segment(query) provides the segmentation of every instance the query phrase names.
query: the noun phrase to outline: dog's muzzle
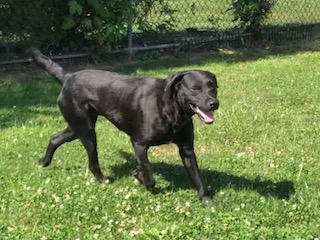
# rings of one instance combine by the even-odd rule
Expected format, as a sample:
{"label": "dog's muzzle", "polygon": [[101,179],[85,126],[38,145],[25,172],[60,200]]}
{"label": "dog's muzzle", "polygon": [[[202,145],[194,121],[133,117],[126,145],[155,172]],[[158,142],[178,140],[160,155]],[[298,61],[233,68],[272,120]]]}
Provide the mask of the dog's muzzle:
{"label": "dog's muzzle", "polygon": [[204,110],[199,108],[199,107],[192,104],[189,104],[189,105],[193,112],[197,114],[200,119],[205,123],[208,124],[212,124],[214,121],[214,111],[215,110],[211,109],[207,111]]}

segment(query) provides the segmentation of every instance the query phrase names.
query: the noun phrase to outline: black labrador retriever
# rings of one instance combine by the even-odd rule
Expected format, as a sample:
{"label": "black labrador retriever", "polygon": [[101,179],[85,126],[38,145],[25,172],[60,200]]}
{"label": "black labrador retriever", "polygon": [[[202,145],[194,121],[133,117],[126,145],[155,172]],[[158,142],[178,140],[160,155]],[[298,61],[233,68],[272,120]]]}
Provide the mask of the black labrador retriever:
{"label": "black labrador retriever", "polygon": [[50,165],[55,150],[64,143],[80,139],[87,152],[89,160],[89,168],[99,182],[104,182],[105,178],[100,168],[97,155],[95,126],[98,115],[104,116],[119,129],[127,133],[130,137],[138,164],[137,168],[133,171],[133,175],[148,189],[154,188],[155,184],[147,154],[149,147],[172,142],[176,144],[185,167],[195,186],[201,199],[206,202],[211,200],[210,196],[199,171],[194,150],[194,138],[192,116],[196,113],[204,123],[209,124],[214,121],[214,110],[218,110],[219,104],[217,97],[217,81],[215,75],[207,71],[194,70],[178,72],[168,77],[166,81],[159,79],[134,77],[101,70],[85,70],[72,73],[68,73],[60,66],[35,48],[30,48],[29,52],[36,63],[42,67],[62,85],[62,89],[58,98],[58,104],[62,114],[68,125],[65,130],[51,138],[44,157],[39,163],[44,167]]}

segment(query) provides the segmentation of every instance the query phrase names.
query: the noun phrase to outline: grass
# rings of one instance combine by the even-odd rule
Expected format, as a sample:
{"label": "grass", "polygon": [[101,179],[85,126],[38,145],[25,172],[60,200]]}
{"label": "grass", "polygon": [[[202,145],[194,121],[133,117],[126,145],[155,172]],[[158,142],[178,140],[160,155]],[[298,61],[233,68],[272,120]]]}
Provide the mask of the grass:
{"label": "grass", "polygon": [[[173,30],[180,31],[189,28],[200,28],[207,29],[205,28],[213,29],[211,28],[222,30],[235,28],[238,24],[233,21],[233,17],[232,12],[227,10],[231,7],[232,0],[187,0],[183,1],[179,0],[169,0],[168,2],[171,9],[174,11],[172,21],[173,19]],[[290,24],[310,24],[319,23],[320,15],[318,10],[320,6],[320,0],[311,1],[289,0],[276,1],[276,2],[271,13],[266,22],[267,25],[276,26],[281,25],[279,26]],[[164,12],[160,10],[158,5],[155,4],[155,6],[152,12],[146,21],[155,24],[162,23],[168,19]]]}
{"label": "grass", "polygon": [[32,82],[32,75],[28,82],[11,82],[1,79],[0,86],[0,154],[0,239],[7,239],[299,239],[320,239],[320,192],[319,165],[320,149],[320,87],[319,83],[320,71],[316,63],[320,61],[320,52],[307,52],[285,55],[276,55],[259,58],[258,54],[231,53],[221,56],[213,55],[195,63],[179,60],[140,65],[118,69],[123,72],[141,76],[165,77],[169,73],[183,69],[199,68],[215,72],[218,78],[221,107],[217,113],[215,125],[205,126],[195,117],[195,144],[198,161],[207,183],[215,194],[214,205],[204,206],[197,198],[178,156],[175,146],[167,145],[150,149],[150,157],[157,182],[158,193],[152,194],[134,181],[131,172],[136,165],[128,137],[103,119],[99,119],[97,126],[100,161],[105,174],[113,176],[116,181],[104,185],[98,184],[88,170],[85,152],[79,142],[68,143],[58,150],[51,166],[45,169],[38,166],[37,161],[44,153],[50,135],[66,127],[55,103],[60,87],[50,78]]}

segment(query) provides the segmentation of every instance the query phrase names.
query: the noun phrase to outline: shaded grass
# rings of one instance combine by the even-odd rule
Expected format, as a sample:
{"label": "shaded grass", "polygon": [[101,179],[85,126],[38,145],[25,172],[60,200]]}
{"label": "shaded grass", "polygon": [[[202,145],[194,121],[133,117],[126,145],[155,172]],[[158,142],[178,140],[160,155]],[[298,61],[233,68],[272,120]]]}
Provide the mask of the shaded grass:
{"label": "shaded grass", "polygon": [[215,125],[205,126],[195,117],[196,150],[200,167],[215,196],[215,203],[211,206],[204,206],[199,202],[181,163],[175,146],[167,145],[150,149],[150,155],[157,183],[157,190],[153,193],[148,192],[135,182],[130,174],[136,165],[128,137],[100,118],[97,125],[99,154],[103,171],[115,179],[112,183],[104,185],[97,184],[88,170],[85,152],[79,142],[69,143],[57,151],[52,165],[45,169],[38,167],[37,160],[43,155],[49,136],[66,127],[55,103],[60,87],[50,79],[25,83],[5,82],[0,87],[0,104],[1,130],[0,147],[1,156],[0,167],[0,236],[4,239],[241,239],[314,239],[320,237],[318,218],[320,214],[319,174],[320,138],[320,110],[319,81],[320,71],[317,67],[320,57],[317,51],[284,56],[269,56],[259,59],[259,55],[247,56],[253,61],[237,61],[233,55],[223,57],[212,55],[199,64],[178,63],[184,67],[171,67],[165,64],[136,66],[119,70],[133,75],[163,77],[172,72],[184,69],[203,69],[215,72],[218,78],[221,107],[217,113]]}

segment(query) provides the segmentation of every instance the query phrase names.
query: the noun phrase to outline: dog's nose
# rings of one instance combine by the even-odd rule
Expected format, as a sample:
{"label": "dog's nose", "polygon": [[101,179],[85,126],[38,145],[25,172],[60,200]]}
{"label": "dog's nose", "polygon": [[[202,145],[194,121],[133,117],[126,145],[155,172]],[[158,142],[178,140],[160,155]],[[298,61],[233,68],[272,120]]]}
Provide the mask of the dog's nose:
{"label": "dog's nose", "polygon": [[218,109],[219,107],[219,101],[216,99],[212,99],[209,104],[210,104],[210,107],[214,110]]}

